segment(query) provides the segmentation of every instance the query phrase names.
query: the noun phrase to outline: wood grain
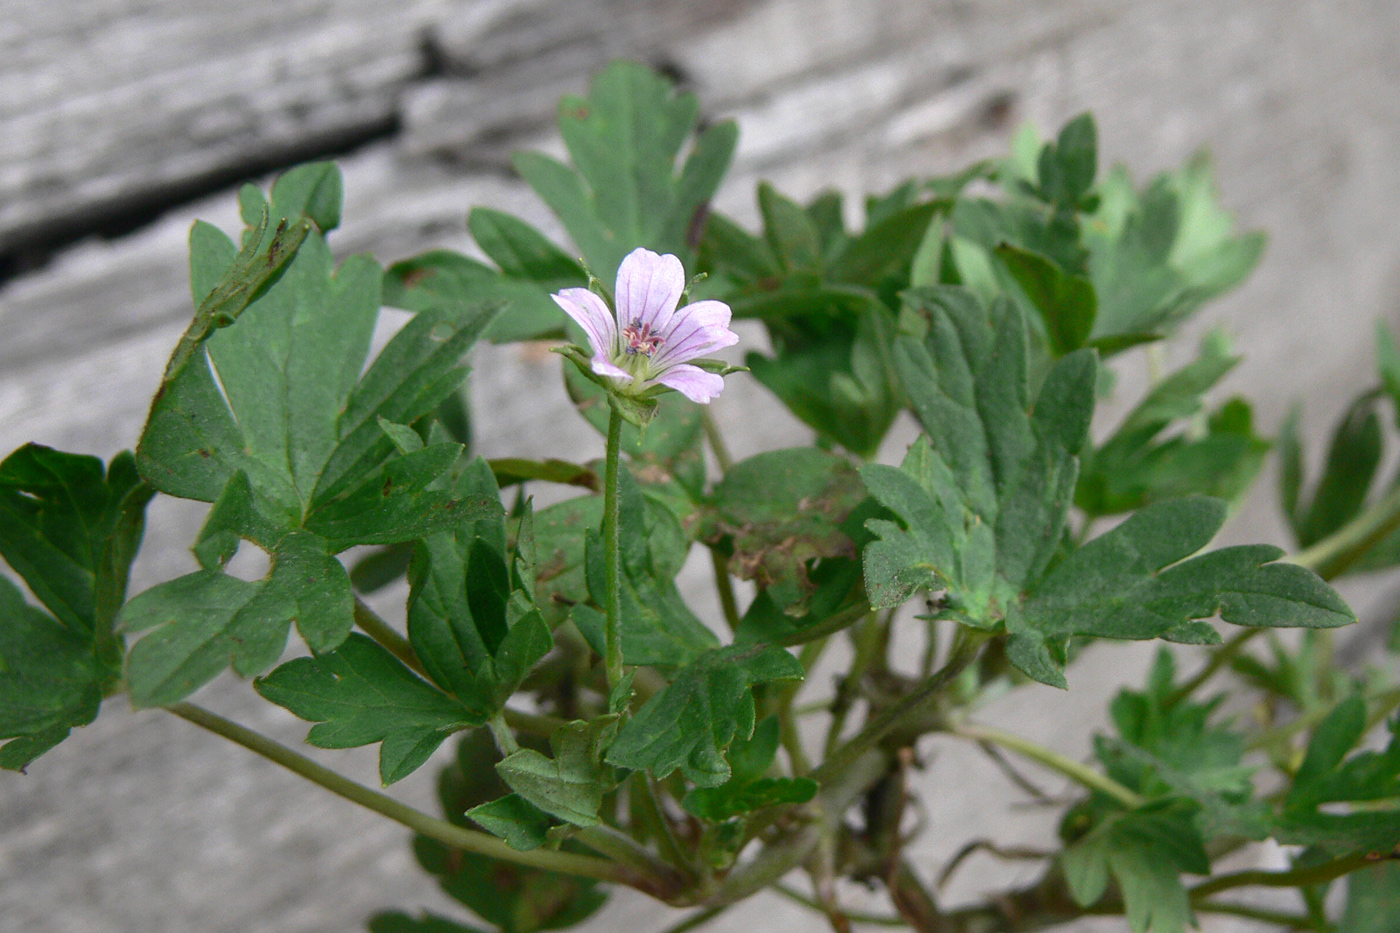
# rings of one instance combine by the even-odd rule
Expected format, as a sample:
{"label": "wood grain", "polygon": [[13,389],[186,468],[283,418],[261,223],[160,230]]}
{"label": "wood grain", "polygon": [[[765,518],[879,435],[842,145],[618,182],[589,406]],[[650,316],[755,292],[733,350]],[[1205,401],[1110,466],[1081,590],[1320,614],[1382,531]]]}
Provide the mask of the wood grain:
{"label": "wood grain", "polygon": [[[34,248],[144,212],[160,215],[133,233],[66,246],[46,265],[0,287],[0,450],[33,440],[104,455],[134,442],[161,364],[190,311],[184,240],[195,216],[234,228],[234,180],[262,174],[288,157],[356,144],[346,158],[346,224],[333,241],[341,254],[369,249],[386,262],[435,245],[469,249],[464,216],[475,203],[515,212],[557,235],[559,227],[505,167],[514,148],[560,148],[549,130],[558,94],[582,90],[591,71],[615,55],[663,64],[701,94],[707,118],[736,117],[743,132],[735,171],[717,206],[752,223],[754,183],[762,177],[801,197],[831,186],[857,195],[1003,151],[1021,119],[1052,127],[1085,108],[1096,112],[1108,161],[1127,161],[1140,179],[1211,147],[1226,200],[1245,226],[1269,230],[1271,248],[1252,282],[1206,313],[1200,326],[1227,326],[1248,358],[1226,387],[1255,399],[1264,430],[1273,430],[1293,397],[1305,397],[1313,437],[1371,376],[1369,328],[1400,302],[1400,7],[1385,0],[1352,0],[1313,6],[1260,0],[1117,3],[1110,0],[888,0],[725,0],[715,3],[627,0],[244,0],[0,0],[0,253]],[[114,700],[98,722],[34,765],[29,776],[0,775],[0,927],[34,933],[354,930],[377,907],[452,909],[406,855],[405,836],[158,712],[132,714]],[[598,455],[599,439],[568,410],[552,361],[518,348],[485,348],[477,358],[479,439],[491,453]],[[916,858],[927,874],[971,835],[1040,843],[1054,832],[1043,813],[982,818],[1010,789],[971,752],[940,748],[928,781],[936,807]],[[1117,685],[1139,676],[1151,647],[1094,651],[1076,670],[1069,695],[1021,692],[990,709],[989,721],[1082,744]],[[759,388],[736,380],[716,410],[739,455],[805,439]],[[141,587],[186,571],[200,507],[160,500],[136,578]],[[296,743],[305,728],[227,678],[202,698],[212,707]],[[812,919],[786,902],[761,898],[707,930],[810,930]],[[587,930],[659,930],[671,912],[623,894]],[[1229,533],[1231,539],[1280,540],[1268,495],[1258,495]],[[339,753],[334,760],[373,781],[373,754]],[[429,771],[394,792],[430,806]],[[704,591],[704,567],[687,568],[686,592]],[[1349,589],[1364,614],[1377,591]],[[979,894],[972,879],[953,891],[954,902]],[[1121,381],[1127,399],[1142,380],[1132,368]]]}

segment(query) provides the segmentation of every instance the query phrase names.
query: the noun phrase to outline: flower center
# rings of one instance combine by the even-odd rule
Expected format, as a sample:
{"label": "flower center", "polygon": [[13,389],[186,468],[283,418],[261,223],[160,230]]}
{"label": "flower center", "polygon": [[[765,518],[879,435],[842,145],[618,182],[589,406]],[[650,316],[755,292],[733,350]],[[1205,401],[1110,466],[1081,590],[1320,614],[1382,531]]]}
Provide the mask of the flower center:
{"label": "flower center", "polygon": [[621,333],[623,349],[627,355],[632,356],[638,353],[650,357],[658,351],[664,341],[663,336],[652,332],[650,324],[644,324],[639,318],[634,320],[630,326],[623,328]]}

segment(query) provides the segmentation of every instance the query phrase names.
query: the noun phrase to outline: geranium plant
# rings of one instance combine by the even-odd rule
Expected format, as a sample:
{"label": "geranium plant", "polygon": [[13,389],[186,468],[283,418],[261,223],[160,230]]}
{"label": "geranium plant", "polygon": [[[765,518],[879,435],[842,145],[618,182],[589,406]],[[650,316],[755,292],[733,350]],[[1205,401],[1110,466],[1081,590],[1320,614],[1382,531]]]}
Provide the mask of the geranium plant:
{"label": "geranium plant", "polygon": [[[1337,429],[1321,478],[1305,483],[1295,418],[1275,443],[1257,432],[1246,400],[1206,401],[1238,359],[1217,333],[1185,367],[1159,375],[1120,423],[1090,427],[1120,361],[1157,353],[1206,302],[1242,282],[1262,253],[1262,236],[1234,233],[1202,159],[1137,188],[1124,170],[1099,173],[1094,122],[1080,116],[1049,142],[1023,131],[1010,157],[866,198],[863,229],[851,231],[838,193],[802,204],[760,185],[757,233],[708,209],[737,145],[732,122],[697,130],[698,102],[643,66],[618,63],[559,109],[570,164],[527,152],[514,165],[568,231],[562,246],[515,217],[476,207],[467,223],[487,262],[439,250],[383,268],[364,255],[336,263],[326,241],[341,217],[341,178],[333,164],[305,165],[239,196],[246,228],[235,238],[201,222],[190,233],[194,321],[173,352],[135,450],[104,462],[29,444],[0,462],[0,552],[16,577],[0,581],[0,762],[21,772],[111,701],[167,710],[413,830],[416,857],[465,908],[458,918],[383,913],[368,922],[375,933],[557,930],[586,920],[618,884],[695,912],[672,930],[692,929],[765,888],[803,902],[836,931],[867,921],[941,933],[1031,930],[1089,915],[1122,915],[1135,932],[1177,933],[1207,913],[1235,914],[1288,928],[1360,933],[1393,928],[1400,867],[1400,691],[1393,669],[1342,670],[1331,662],[1331,630],[1357,621],[1327,580],[1400,563],[1400,492],[1381,482],[1385,410],[1400,411],[1400,353],[1382,330],[1378,387],[1360,396]],[[607,438],[602,463],[485,458],[469,450],[463,357],[481,340],[551,342],[577,410]],[[1014,839],[974,840],[946,865],[923,864],[906,853],[926,784],[910,777],[936,741],[974,743],[1042,805],[1062,808],[1059,846],[1035,850]],[[1009,690],[1066,690],[1085,644],[1148,639],[1165,641],[1146,683],[1117,695],[1087,763],[978,720],[986,701]],[[456,747],[438,778],[442,815],[423,813],[193,703],[192,694],[230,667],[265,699],[312,723],[306,741],[325,749],[376,745],[384,785],[414,776],[449,739]],[[731,462],[709,407],[734,380],[756,380],[813,431],[814,444]],[[200,569],[132,595],[126,587],[153,495],[210,503],[193,551]],[[1300,547],[1210,545],[1275,448],[1282,459],[1282,507]],[[1037,863],[1037,881],[949,907],[938,889],[972,851]],[[693,550],[708,550],[723,618],[700,619],[674,581]],[[1268,839],[1286,847],[1290,868],[1222,870],[1219,861]],[[401,619],[381,619],[361,597],[406,574],[409,594]],[[768,349],[723,361],[740,319],[762,325]],[[383,305],[413,314],[371,362],[371,337]],[[870,917],[847,908],[852,881],[883,892],[886,912]],[[246,546],[270,555],[263,579],[240,579],[227,565]],[[899,417],[919,427],[896,463],[876,457]],[[1036,790],[1030,771],[1049,771],[1079,790],[1058,801]],[[1294,889],[1266,907],[1238,896],[1247,888]],[[536,509],[530,492],[547,484],[573,493]],[[292,628],[305,651],[283,662]],[[821,662],[838,676],[803,680]]]}

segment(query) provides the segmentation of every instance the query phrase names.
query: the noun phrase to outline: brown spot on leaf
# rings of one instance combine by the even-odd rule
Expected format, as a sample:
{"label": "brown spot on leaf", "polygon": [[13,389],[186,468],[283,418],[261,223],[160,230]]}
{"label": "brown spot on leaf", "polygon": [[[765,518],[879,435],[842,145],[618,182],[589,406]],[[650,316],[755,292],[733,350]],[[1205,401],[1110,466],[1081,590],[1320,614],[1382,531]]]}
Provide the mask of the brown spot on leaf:
{"label": "brown spot on leaf", "polygon": [[403,277],[403,283],[405,287],[411,288],[434,276],[437,271],[429,268],[422,268],[409,271]]}

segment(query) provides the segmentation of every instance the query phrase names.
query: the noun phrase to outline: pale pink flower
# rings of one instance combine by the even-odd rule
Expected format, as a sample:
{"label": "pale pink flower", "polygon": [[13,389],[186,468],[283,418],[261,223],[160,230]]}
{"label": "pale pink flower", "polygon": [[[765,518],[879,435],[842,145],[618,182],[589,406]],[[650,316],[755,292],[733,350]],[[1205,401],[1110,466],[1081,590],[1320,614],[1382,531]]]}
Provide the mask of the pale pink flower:
{"label": "pale pink flower", "polygon": [[683,267],[678,257],[638,248],[626,256],[619,267],[615,290],[616,316],[599,296],[584,288],[568,288],[551,297],[585,332],[593,348],[592,368],[595,373],[612,379],[619,390],[638,395],[657,385],[673,388],[697,403],[708,403],[723,391],[723,377],[688,363],[736,343],[739,337],[729,329],[731,308],[718,300],[702,300],[677,308],[687,283]]}

